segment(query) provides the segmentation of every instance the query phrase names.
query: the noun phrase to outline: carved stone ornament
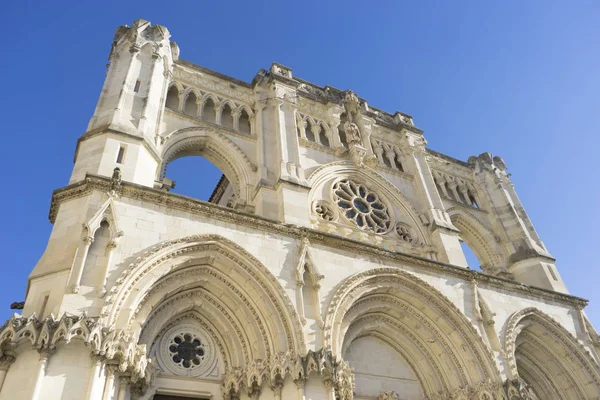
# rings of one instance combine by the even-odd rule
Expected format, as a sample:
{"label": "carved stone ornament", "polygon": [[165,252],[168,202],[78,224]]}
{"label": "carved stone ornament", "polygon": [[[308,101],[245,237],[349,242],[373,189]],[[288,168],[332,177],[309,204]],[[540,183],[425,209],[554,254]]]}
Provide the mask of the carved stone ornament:
{"label": "carved stone ornament", "polygon": [[361,142],[361,135],[359,127],[355,124],[355,123],[347,121],[344,125],[344,129],[349,144],[360,144]]}
{"label": "carved stone ornament", "polygon": [[321,219],[325,221],[330,222],[337,220],[338,216],[338,212],[329,201],[319,200],[314,203],[314,213]]}
{"label": "carved stone ornament", "polygon": [[397,234],[400,239],[400,240],[404,241],[408,243],[415,244],[417,241],[417,237],[413,229],[408,225],[404,223],[400,222],[398,222],[395,227],[396,234]]}
{"label": "carved stone ornament", "polygon": [[399,400],[399,397],[397,393],[393,391],[389,391],[391,392],[383,392],[379,395],[377,400]]}

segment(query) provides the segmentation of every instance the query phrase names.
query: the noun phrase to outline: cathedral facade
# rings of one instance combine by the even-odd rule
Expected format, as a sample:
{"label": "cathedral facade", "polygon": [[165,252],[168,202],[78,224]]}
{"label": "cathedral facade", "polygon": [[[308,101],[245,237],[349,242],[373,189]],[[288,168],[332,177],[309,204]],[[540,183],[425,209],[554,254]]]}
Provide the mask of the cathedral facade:
{"label": "cathedral facade", "polygon": [[[165,27],[140,20],[116,30],[104,86],[86,132],[78,140],[70,184],[53,192],[49,217],[54,226],[46,250],[29,276],[24,307],[0,328],[0,400],[258,399],[263,400],[501,400],[575,400],[600,398],[600,338],[583,311],[588,301],[568,293],[554,262],[520,203],[502,158],[486,153],[461,161],[428,149],[423,133],[409,115],[378,110],[351,91],[317,86],[294,76],[291,69],[275,62],[268,70],[260,70],[249,84],[179,59],[179,50]],[[204,156],[224,173],[208,203],[172,193],[173,177],[167,173],[170,161],[189,156]],[[462,243],[470,245],[482,265],[481,272],[468,268]]]}

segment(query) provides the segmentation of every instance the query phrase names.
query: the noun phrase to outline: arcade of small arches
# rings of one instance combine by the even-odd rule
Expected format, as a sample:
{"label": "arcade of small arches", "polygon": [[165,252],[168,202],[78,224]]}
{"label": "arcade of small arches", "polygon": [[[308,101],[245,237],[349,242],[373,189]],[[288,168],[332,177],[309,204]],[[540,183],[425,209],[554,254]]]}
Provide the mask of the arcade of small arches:
{"label": "arcade of small arches", "polygon": [[174,111],[181,112],[190,117],[216,124],[228,129],[244,134],[249,135],[253,135],[253,126],[254,114],[250,107],[243,105],[239,105],[228,99],[220,99],[212,93],[203,93],[194,88],[190,88],[184,89],[183,86],[177,83],[172,83],[168,91],[166,98],[165,107]]}

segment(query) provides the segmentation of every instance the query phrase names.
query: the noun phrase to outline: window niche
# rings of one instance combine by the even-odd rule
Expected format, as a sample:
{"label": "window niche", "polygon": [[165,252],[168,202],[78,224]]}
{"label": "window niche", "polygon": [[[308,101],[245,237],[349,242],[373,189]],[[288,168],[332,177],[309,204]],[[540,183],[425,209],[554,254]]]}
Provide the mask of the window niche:
{"label": "window niche", "polygon": [[297,295],[297,309],[304,325],[310,320],[317,321],[321,329],[324,323],[321,316],[320,297],[320,281],[325,277],[319,273],[310,256],[309,241],[304,239],[300,247],[300,256],[298,265],[296,269]]}

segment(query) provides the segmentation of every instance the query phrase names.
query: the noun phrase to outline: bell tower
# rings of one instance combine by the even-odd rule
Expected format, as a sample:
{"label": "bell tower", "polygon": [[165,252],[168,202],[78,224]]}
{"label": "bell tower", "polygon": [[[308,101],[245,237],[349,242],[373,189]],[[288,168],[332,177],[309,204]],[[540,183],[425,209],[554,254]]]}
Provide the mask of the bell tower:
{"label": "bell tower", "polygon": [[178,59],[179,49],[175,43],[169,41],[170,34],[167,28],[159,25],[152,25],[147,21],[141,19],[134,22],[131,27],[126,25],[118,28],[115,34],[109,58],[107,75],[95,111],[86,131],[79,139],[75,156],[75,164],[70,183],[74,183],[85,178],[86,173],[108,176],[112,175],[114,168],[119,167],[124,180],[148,186],[153,186],[159,156],[156,145],[168,83],[173,70],[173,62]]}

